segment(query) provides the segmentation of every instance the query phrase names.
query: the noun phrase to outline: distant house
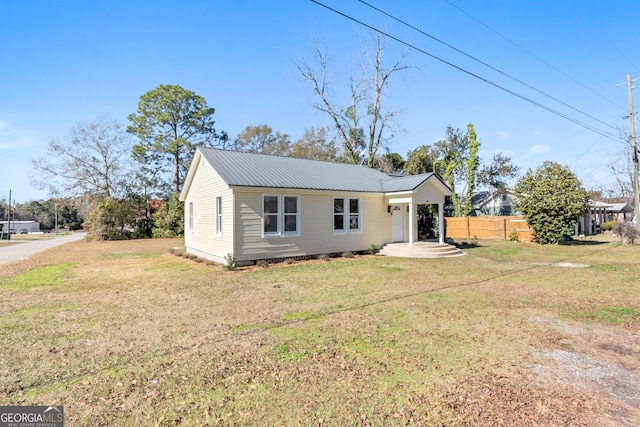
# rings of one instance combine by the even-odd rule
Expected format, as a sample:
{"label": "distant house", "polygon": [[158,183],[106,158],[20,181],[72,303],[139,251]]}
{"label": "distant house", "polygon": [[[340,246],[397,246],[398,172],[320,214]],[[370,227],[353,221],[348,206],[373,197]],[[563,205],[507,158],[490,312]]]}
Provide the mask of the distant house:
{"label": "distant house", "polygon": [[[506,192],[492,191],[480,191],[473,194],[472,199],[472,207],[473,209],[469,216],[509,216],[514,214],[513,204],[513,195],[508,189]],[[450,202],[445,205],[445,213],[449,216],[454,216],[454,211],[453,206]],[[465,198],[461,194],[459,198],[461,206],[465,203]]]}
{"label": "distant house", "polygon": [[393,176],[362,166],[212,149],[198,148],[188,172],[180,198],[185,204],[185,246],[187,252],[224,264],[225,258],[231,253],[240,264],[262,259],[298,257],[366,250],[374,243],[379,246],[387,243],[407,241],[412,246],[417,238],[417,206],[421,204],[437,205],[439,216],[439,240],[444,241],[444,201],[450,190],[440,177],[433,173],[410,176]]}
{"label": "distant house", "polygon": [[606,208],[606,221],[610,221],[627,220],[633,219],[633,207],[626,203],[612,203],[610,208]]}
{"label": "distant house", "polygon": [[575,230],[574,231],[575,235],[592,235],[600,233],[602,230],[602,224],[607,221],[607,210],[612,209],[614,205],[602,202],[590,200],[588,205],[587,212],[581,217],[579,219],[575,226]]}

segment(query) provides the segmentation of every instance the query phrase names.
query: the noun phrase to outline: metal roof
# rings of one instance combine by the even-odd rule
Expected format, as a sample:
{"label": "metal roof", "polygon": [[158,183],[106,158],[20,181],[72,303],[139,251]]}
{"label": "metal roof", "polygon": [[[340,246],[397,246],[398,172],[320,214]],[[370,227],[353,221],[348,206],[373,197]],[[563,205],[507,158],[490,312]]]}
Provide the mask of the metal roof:
{"label": "metal roof", "polygon": [[391,192],[412,191],[431,177],[434,173],[410,176],[391,176],[377,170],[362,166],[277,156],[207,148],[198,148],[199,152],[229,186],[259,187],[268,188],[286,188],[343,191],[364,192]]}

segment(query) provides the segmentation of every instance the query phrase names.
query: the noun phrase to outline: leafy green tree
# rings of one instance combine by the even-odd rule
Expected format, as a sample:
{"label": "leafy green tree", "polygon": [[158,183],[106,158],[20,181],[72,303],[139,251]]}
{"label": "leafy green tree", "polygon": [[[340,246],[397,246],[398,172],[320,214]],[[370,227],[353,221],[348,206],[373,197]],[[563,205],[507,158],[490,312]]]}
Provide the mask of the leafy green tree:
{"label": "leafy green tree", "polygon": [[172,169],[172,191],[177,194],[180,190],[191,160],[197,147],[202,146],[210,147],[224,143],[229,137],[223,132],[218,134],[214,127],[213,115],[215,110],[209,107],[204,98],[193,92],[176,85],[161,85],[141,96],[136,113],[131,114],[128,118],[131,123],[126,130],[140,139],[140,144],[135,145],[133,149],[134,158],[149,170],[162,170],[169,164]]}
{"label": "leafy green tree", "polygon": [[477,135],[472,124],[468,124],[467,131],[469,142],[469,154],[466,163],[466,181],[467,187],[464,206],[462,210],[462,216],[468,216],[473,209],[472,201],[472,197],[476,187],[476,178],[479,161],[478,150],[479,152],[480,143],[477,138]]}
{"label": "leafy green tree", "polygon": [[528,223],[533,230],[537,241],[543,244],[556,243],[562,239],[564,233],[569,231],[586,211],[588,206],[589,194],[582,186],[577,176],[566,167],[553,162],[546,161],[534,171],[529,170],[517,183],[514,189],[514,194],[516,201],[516,209],[523,213]]}
{"label": "leafy green tree", "polygon": [[468,135],[458,129],[448,126],[446,130],[446,138],[435,143],[435,148],[437,155],[437,159],[434,163],[435,169],[452,191],[450,198],[454,208],[454,216],[461,216],[462,213],[459,199],[456,190],[456,183],[464,180],[465,165],[469,157],[469,149],[470,143]]}
{"label": "leafy green tree", "polygon": [[291,150],[288,155],[291,157],[324,161],[337,161],[337,150],[335,139],[328,139],[329,127],[321,127],[319,128],[312,128],[306,129],[302,137],[291,144]]}
{"label": "leafy green tree", "polygon": [[139,212],[139,207],[133,198],[118,198],[106,197],[97,201],[93,209],[89,212],[87,220],[89,224],[89,233],[88,238],[96,240],[121,240],[131,238],[132,230],[135,225],[137,216]]}
{"label": "leafy green tree", "polygon": [[291,143],[288,135],[277,132],[274,134],[272,128],[264,124],[255,126],[247,126],[237,137],[235,141],[235,146],[236,150],[245,152],[283,156],[288,154],[291,149]]}
{"label": "leafy green tree", "polygon": [[179,237],[184,235],[184,203],[180,201],[177,194],[173,194],[153,215],[154,225],[152,232],[154,238],[172,238]]}
{"label": "leafy green tree", "polygon": [[509,181],[517,176],[519,168],[513,164],[511,158],[501,153],[495,153],[489,163],[481,168],[478,173],[478,184],[482,186],[491,188],[501,194],[505,193],[508,187]]}
{"label": "leafy green tree", "polygon": [[403,172],[408,175],[415,175],[424,173],[433,172],[437,154],[431,145],[423,145],[409,152],[407,156],[407,159],[403,166]]}

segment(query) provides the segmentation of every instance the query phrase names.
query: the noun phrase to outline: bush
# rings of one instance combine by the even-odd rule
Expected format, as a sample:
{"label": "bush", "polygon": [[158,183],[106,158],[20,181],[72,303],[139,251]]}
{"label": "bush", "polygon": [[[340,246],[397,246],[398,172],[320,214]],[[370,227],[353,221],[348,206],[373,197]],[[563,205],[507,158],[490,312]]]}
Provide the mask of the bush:
{"label": "bush", "polygon": [[256,266],[258,266],[264,268],[268,268],[269,266],[269,262],[267,260],[263,259],[261,260],[256,261]]}
{"label": "bush", "polygon": [[612,230],[614,234],[620,236],[622,244],[633,244],[640,234],[635,224],[628,220],[620,221],[615,223]]}
{"label": "bush", "polygon": [[372,242],[370,246],[368,251],[370,255],[375,255],[378,253],[379,249],[375,242]]}
{"label": "bush", "polygon": [[230,271],[235,270],[236,266],[236,259],[234,255],[230,253],[229,253],[223,258],[226,260],[226,264],[224,267],[225,269]]}
{"label": "bush", "polygon": [[616,223],[616,221],[608,221],[601,224],[602,231],[612,231],[614,226]]}
{"label": "bush", "polygon": [[331,260],[330,259],[330,256],[327,254],[322,254],[318,256],[318,260],[327,261]]}
{"label": "bush", "polygon": [[343,258],[354,258],[354,254],[353,253],[349,251],[346,251],[341,254]]}
{"label": "bush", "polygon": [[514,228],[512,228],[509,232],[508,236],[508,240],[510,241],[517,242],[519,236],[517,230]]}
{"label": "bush", "polygon": [[154,238],[172,238],[184,236],[184,204],[178,199],[178,195],[174,194],[153,214],[153,227],[152,234]]}

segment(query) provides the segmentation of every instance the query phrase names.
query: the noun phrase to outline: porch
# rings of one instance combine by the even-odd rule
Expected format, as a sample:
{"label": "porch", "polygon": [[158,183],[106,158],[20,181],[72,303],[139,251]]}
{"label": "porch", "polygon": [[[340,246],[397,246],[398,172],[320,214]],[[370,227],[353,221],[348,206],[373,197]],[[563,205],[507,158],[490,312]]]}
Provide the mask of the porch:
{"label": "porch", "polygon": [[455,257],[467,255],[455,246],[444,243],[423,241],[418,241],[411,244],[408,242],[392,243],[386,244],[379,252],[381,255],[410,258],[432,258]]}

